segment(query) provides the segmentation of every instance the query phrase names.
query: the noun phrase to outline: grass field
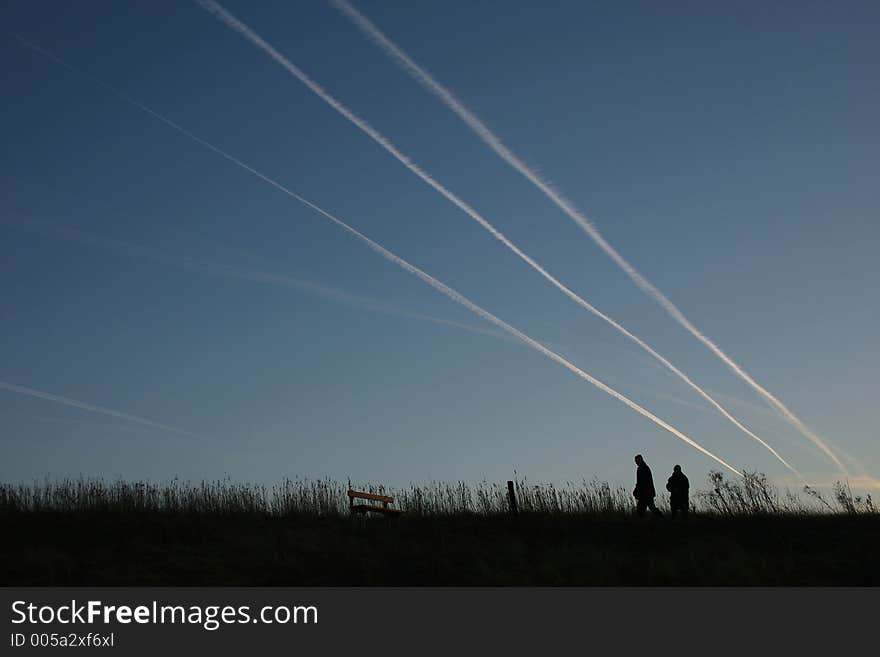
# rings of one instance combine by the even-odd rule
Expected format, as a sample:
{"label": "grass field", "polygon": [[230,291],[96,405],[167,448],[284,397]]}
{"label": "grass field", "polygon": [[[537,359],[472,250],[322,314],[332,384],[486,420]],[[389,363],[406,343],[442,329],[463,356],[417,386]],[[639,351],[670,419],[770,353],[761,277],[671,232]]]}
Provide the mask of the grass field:
{"label": "grass field", "polygon": [[372,517],[362,522],[348,517],[347,484],[330,481],[285,481],[274,488],[223,482],[158,484],[72,480],[25,486],[0,485],[0,510],[4,537],[0,551],[0,582],[6,585],[781,585],[880,585],[875,546],[880,545],[880,518],[870,498],[854,496],[844,485],[825,496],[811,490],[802,495],[779,493],[761,475],[751,474],[741,481],[731,481],[713,472],[708,487],[692,496],[696,508],[688,519],[635,518],[629,493],[594,480],[558,487],[516,481],[520,515],[510,516],[504,484],[439,483],[388,491],[405,512],[399,519]]}

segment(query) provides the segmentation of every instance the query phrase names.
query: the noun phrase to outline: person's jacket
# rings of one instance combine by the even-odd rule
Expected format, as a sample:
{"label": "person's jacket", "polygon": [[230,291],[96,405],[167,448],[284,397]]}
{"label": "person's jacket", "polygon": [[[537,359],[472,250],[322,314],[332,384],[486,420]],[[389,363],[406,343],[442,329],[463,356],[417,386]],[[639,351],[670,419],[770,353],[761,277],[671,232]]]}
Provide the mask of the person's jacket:
{"label": "person's jacket", "polygon": [[689,482],[686,476],[681,472],[677,472],[670,476],[666,485],[666,489],[671,493],[672,500],[677,501],[679,500],[686,501],[689,493]]}
{"label": "person's jacket", "polygon": [[637,467],[637,477],[636,486],[633,494],[636,499],[653,499],[656,495],[651,470],[646,464],[642,464]]}

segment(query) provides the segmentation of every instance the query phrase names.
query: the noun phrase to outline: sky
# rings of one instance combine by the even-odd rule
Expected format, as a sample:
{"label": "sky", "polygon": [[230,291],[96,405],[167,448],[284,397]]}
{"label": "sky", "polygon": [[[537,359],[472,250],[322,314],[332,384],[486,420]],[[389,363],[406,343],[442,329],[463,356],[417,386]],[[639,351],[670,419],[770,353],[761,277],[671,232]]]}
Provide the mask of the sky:
{"label": "sky", "polygon": [[[527,479],[559,483],[594,478],[629,486],[639,452],[661,479],[678,463],[698,487],[717,463],[657,425],[396,267],[322,216],[94,82],[99,79],[326,210],[652,412],[737,468],[764,472],[781,485],[803,485],[782,464],[636,345],[566,297],[259,49],[192,2],[4,2],[0,35],[0,299],[0,481],[84,476],[275,481],[286,476],[401,485],[436,480]],[[854,489],[871,487],[880,472],[880,436],[876,420],[880,267],[878,85],[877,3],[826,3],[396,2],[354,2],[383,32],[457,96],[521,157],[585,213],[608,241],[718,345],[846,460]],[[843,477],[824,455],[640,289],[565,213],[482,143],[466,125],[327,2],[227,2],[222,4],[570,288],[663,354],[818,486]],[[16,34],[86,74],[76,73],[22,44]]]}

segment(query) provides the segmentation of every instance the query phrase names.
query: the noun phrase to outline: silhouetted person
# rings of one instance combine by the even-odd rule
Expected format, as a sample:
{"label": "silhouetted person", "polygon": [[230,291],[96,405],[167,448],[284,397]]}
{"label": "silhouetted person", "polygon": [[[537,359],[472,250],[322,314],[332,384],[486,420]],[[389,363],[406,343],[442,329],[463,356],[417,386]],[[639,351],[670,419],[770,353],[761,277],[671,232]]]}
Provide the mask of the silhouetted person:
{"label": "silhouetted person", "polygon": [[636,455],[634,460],[637,466],[637,475],[636,484],[633,494],[637,502],[636,509],[639,516],[644,516],[646,509],[650,509],[657,516],[663,517],[661,511],[655,506],[654,499],[656,495],[651,471],[641,455]]}
{"label": "silhouetted person", "polygon": [[683,516],[687,516],[689,504],[688,498],[689,494],[689,483],[688,479],[683,473],[680,465],[675,465],[673,474],[669,478],[666,485],[666,489],[670,492],[670,499],[671,515],[674,517],[678,511],[681,511]]}

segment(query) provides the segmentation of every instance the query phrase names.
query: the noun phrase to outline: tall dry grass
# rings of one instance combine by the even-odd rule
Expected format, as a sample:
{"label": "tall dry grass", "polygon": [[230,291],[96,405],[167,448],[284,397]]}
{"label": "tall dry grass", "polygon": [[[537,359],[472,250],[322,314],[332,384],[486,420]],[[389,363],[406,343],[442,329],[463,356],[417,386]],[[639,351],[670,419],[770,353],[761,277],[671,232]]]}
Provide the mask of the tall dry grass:
{"label": "tall dry grass", "polygon": [[709,486],[707,490],[698,491],[696,495],[700,508],[705,512],[720,515],[770,515],[775,514],[798,515],[812,515],[824,513],[873,514],[877,512],[870,494],[863,496],[854,495],[848,485],[837,481],[828,495],[808,486],[804,486],[805,499],[787,489],[782,493],[768,481],[764,474],[756,472],[745,472],[741,480],[727,480],[721,472],[711,471],[708,480]]}
{"label": "tall dry grass", "polygon": [[[395,498],[395,505],[411,516],[500,515],[510,513],[506,482],[435,482],[390,489],[379,485],[343,483],[328,479],[286,479],[272,486],[235,482],[229,479],[194,483],[175,480],[161,484],[151,482],[79,478],[51,480],[29,484],[0,484],[0,511],[8,513],[29,512],[91,513],[96,512],[149,512],[175,514],[256,515],[281,517],[304,516],[340,516],[348,513],[347,488],[391,495]],[[721,472],[709,473],[707,488],[691,493],[693,511],[705,515],[731,516],[781,514],[789,515],[846,514],[872,514],[878,512],[870,495],[855,496],[846,484],[838,483],[828,495],[805,486],[803,497],[787,490],[781,492],[760,473],[748,473],[740,480],[727,480]],[[532,484],[525,478],[515,477],[515,489],[520,512],[528,514],[576,514],[592,516],[628,515],[632,513],[633,501],[629,491],[594,479],[562,484]],[[666,494],[658,496],[658,506],[664,507]]]}

